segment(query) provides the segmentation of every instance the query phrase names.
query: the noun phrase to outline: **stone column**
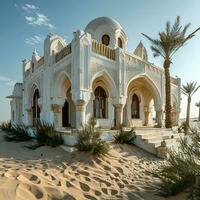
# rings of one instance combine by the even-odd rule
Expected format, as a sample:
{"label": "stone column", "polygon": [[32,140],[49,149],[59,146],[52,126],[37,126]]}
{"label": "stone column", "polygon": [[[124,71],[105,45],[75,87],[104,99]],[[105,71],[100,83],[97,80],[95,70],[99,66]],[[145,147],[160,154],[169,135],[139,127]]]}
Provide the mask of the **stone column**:
{"label": "stone column", "polygon": [[78,100],[76,103],[76,128],[79,129],[82,127],[80,126],[85,124],[85,101],[81,100]]}
{"label": "stone column", "polygon": [[116,104],[114,105],[115,109],[115,114],[116,126],[117,130],[123,122],[123,109],[124,105],[122,104]]}
{"label": "stone column", "polygon": [[162,118],[163,120],[163,111],[162,110],[158,110],[157,112],[156,110],[157,122],[157,127],[161,128],[162,126],[163,128]]}
{"label": "stone column", "polygon": [[145,124],[143,125],[148,126],[149,122],[149,115],[150,111],[149,113],[149,107],[148,106],[144,106],[144,112],[145,120]]}
{"label": "stone column", "polygon": [[56,128],[61,128],[62,126],[62,105],[54,104],[52,105],[52,109],[54,113],[54,124]]}

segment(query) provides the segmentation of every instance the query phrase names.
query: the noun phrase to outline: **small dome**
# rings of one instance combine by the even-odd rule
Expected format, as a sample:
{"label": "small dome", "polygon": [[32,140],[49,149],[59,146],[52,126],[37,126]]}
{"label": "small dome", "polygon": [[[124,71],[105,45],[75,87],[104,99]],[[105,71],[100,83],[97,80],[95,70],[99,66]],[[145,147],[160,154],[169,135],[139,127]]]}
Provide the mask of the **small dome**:
{"label": "small dome", "polygon": [[115,20],[111,18],[107,17],[100,17],[98,18],[97,18],[88,23],[88,24],[85,29],[86,32],[90,32],[89,30],[95,31],[99,26],[103,25],[107,25],[111,27],[111,28],[115,30],[120,29],[122,29],[121,25]]}
{"label": "small dome", "polygon": [[111,48],[115,48],[119,47],[123,49],[126,49],[128,39],[120,24],[115,20],[111,18],[107,17],[99,17],[89,22],[85,29],[85,32],[90,33],[92,38],[105,45]]}
{"label": "small dome", "polygon": [[148,56],[146,48],[144,46],[141,41],[140,41],[139,45],[137,47],[134,52],[135,55],[141,58],[145,61],[148,61]]}

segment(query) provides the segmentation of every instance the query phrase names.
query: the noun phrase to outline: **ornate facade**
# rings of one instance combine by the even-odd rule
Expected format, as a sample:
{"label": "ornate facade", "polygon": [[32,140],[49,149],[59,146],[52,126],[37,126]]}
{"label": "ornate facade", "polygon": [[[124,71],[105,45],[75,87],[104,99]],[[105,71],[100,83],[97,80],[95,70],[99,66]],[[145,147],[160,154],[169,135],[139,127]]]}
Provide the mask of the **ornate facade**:
{"label": "ornate facade", "polygon": [[[147,52],[141,41],[133,53],[127,53],[127,47],[128,39],[120,24],[111,18],[101,17],[91,21],[86,27],[84,31],[78,30],[73,33],[73,38],[71,43],[67,44],[62,37],[54,34],[48,34],[44,42],[44,55],[41,57],[34,51],[30,60],[25,59],[23,62],[23,83],[15,86],[13,93],[11,103],[12,123],[23,123],[30,126],[34,126],[39,118],[54,124],[58,128],[69,127],[74,128],[78,128],[88,120],[91,115],[96,116],[99,127],[118,127],[122,122],[127,126],[162,126],[164,116],[165,92],[165,82],[163,69],[156,66],[148,61]],[[180,78],[171,78],[172,98],[172,104],[173,106],[172,115],[174,126],[178,123],[180,108]]]}

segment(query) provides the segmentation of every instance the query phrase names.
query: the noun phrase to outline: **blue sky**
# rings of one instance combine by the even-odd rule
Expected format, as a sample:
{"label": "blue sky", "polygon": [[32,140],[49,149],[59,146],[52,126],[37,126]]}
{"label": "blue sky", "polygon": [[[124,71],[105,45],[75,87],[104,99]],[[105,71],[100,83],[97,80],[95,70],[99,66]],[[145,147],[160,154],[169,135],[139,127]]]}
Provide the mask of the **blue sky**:
{"label": "blue sky", "polygon": [[[11,94],[14,82],[20,82],[22,79],[22,66],[21,61],[25,58],[30,58],[34,48],[36,48],[39,54],[43,55],[43,40],[47,33],[52,32],[56,33],[64,37],[68,43],[71,40],[73,31],[80,29],[84,30],[85,26],[93,19],[97,17],[106,16],[116,19],[122,26],[127,34],[129,39],[128,44],[128,51],[133,52],[141,39],[148,51],[149,61],[154,63],[162,67],[162,58],[153,58],[150,48],[150,43],[141,35],[142,31],[152,37],[157,37],[157,33],[163,30],[167,20],[173,21],[177,15],[181,16],[182,25],[192,22],[189,32],[200,26],[200,11],[199,13],[200,4],[200,0],[169,0],[165,1],[155,0],[75,0],[42,0],[29,1],[21,0],[1,0],[0,13],[0,121],[10,119],[10,111],[9,100],[4,97]],[[197,81],[200,85],[200,32],[175,55],[171,69],[171,74],[180,76],[183,83],[190,81]],[[191,110],[191,116],[196,118],[198,111],[194,104],[195,102],[200,100],[200,90],[193,98]],[[181,117],[185,116],[186,99],[183,95]]]}

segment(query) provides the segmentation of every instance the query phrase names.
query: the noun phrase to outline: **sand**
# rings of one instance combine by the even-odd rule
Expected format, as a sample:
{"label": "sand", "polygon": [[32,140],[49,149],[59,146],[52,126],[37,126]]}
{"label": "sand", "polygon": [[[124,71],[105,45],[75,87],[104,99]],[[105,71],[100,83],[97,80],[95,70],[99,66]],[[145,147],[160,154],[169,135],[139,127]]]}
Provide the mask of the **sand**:
{"label": "sand", "polygon": [[[99,199],[110,199],[150,200],[164,200],[165,198],[158,196],[156,188],[159,180],[148,175],[145,170],[156,168],[162,161],[155,157],[134,146],[122,145],[112,145],[108,155],[100,158],[95,158],[86,153],[75,152],[71,153],[67,153],[60,147],[55,148],[47,147],[41,147],[35,150],[29,150],[23,146],[28,144],[24,142],[19,143],[9,142],[5,142],[2,136],[3,132],[0,131],[0,200],[62,200],[71,200],[75,199],[80,200],[88,199],[92,200]],[[168,198],[168,200],[182,200],[186,198],[182,195],[177,197]]]}

